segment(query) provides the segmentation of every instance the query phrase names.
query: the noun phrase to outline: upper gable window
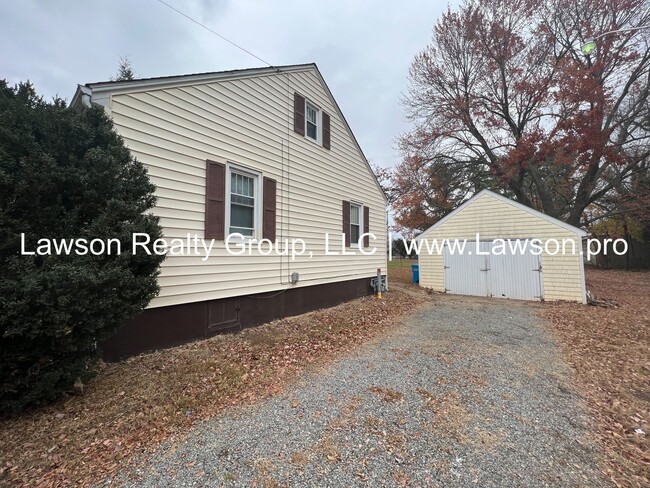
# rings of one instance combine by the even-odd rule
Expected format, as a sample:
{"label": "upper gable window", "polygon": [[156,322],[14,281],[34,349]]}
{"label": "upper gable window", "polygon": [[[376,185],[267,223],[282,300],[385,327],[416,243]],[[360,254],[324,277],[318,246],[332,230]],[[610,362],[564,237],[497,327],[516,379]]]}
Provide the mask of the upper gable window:
{"label": "upper gable window", "polygon": [[350,203],[350,235],[351,247],[358,247],[361,231],[363,225],[362,218],[362,205],[354,203]]}
{"label": "upper gable window", "polygon": [[320,140],[320,136],[319,131],[320,125],[319,121],[320,117],[320,110],[309,102],[305,100],[305,133],[307,137],[317,142]]}
{"label": "upper gable window", "polygon": [[304,137],[317,143],[327,150],[331,150],[331,143],[332,137],[330,124],[331,120],[330,115],[298,93],[294,93],[294,131]]}

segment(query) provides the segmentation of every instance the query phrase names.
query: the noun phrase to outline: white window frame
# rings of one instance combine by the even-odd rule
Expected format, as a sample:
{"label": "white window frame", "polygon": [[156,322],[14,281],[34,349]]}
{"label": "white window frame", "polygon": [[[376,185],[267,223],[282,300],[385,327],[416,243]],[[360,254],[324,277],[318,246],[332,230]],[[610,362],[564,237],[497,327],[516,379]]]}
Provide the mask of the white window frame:
{"label": "white window frame", "polygon": [[364,208],[363,204],[355,201],[350,201],[350,230],[349,228],[350,236],[350,248],[359,248],[359,241],[353,241],[352,236],[352,207],[354,206],[359,208],[359,239],[363,234],[363,223],[364,225],[363,218],[364,218],[363,213],[363,208]]}
{"label": "white window frame", "polygon": [[225,188],[226,194],[225,225],[225,236],[230,235],[230,230],[231,224],[230,220],[231,214],[231,185],[232,173],[240,174],[254,179],[254,223],[253,236],[244,236],[244,240],[259,239],[261,235],[262,213],[262,186],[260,183],[262,180],[262,173],[233,163],[228,162],[226,170],[226,184]]}
{"label": "white window frame", "polygon": [[[304,130],[306,139],[311,141],[320,145],[322,144],[322,111],[319,106],[314,103],[306,98],[305,99],[305,105],[304,109],[305,117],[305,123]],[[307,127],[308,121],[308,106],[316,110],[316,139],[314,139],[308,135]]]}

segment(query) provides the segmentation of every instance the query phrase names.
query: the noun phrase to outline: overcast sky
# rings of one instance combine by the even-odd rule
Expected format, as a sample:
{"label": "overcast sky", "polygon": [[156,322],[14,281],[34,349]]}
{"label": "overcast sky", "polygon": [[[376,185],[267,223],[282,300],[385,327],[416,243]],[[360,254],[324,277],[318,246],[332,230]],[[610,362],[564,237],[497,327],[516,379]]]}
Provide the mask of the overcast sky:
{"label": "overcast sky", "polygon": [[[426,0],[395,2],[351,0],[311,2],[307,0],[164,0],[171,5],[274,65],[316,62],[368,158],[374,163],[392,167],[400,158],[394,148],[396,137],[408,127],[398,100],[406,90],[408,68],[414,55],[430,41],[433,24],[449,3]],[[128,56],[138,77],[162,76],[263,66],[261,62],[222,40],[155,0],[27,0],[13,1],[1,0],[0,5],[0,76],[12,84],[29,78],[39,92],[49,98],[57,94],[70,100],[77,84],[107,80],[116,73],[120,56]]]}

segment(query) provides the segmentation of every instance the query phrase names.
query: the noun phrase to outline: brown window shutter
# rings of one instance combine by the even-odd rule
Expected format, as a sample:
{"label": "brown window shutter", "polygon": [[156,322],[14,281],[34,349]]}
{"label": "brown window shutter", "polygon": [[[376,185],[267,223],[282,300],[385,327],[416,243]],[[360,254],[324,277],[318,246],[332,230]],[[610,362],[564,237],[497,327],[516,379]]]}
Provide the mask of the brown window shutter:
{"label": "brown window shutter", "polygon": [[[369,207],[365,206],[363,208],[363,233],[369,233]],[[368,235],[364,236],[363,246],[367,248],[368,246],[369,248],[369,242],[370,238]]]}
{"label": "brown window shutter", "polygon": [[322,115],[322,122],[323,126],[322,133],[322,143],[323,147],[329,150],[331,142],[330,123],[330,117],[327,113],[323,112]]}
{"label": "brown window shutter", "polygon": [[345,247],[350,247],[350,201],[342,201],[342,220],[343,234],[345,237]]}
{"label": "brown window shutter", "polygon": [[298,94],[299,93],[294,93],[294,131],[304,136],[305,134],[305,98]]}
{"label": "brown window shutter", "polygon": [[265,177],[263,179],[263,221],[262,230],[263,238],[275,241],[276,237],[276,180]]}
{"label": "brown window shutter", "polygon": [[206,164],[206,193],[205,216],[204,231],[206,239],[212,239],[223,240],[225,229],[225,183],[226,169],[224,164],[218,163],[207,159]]}

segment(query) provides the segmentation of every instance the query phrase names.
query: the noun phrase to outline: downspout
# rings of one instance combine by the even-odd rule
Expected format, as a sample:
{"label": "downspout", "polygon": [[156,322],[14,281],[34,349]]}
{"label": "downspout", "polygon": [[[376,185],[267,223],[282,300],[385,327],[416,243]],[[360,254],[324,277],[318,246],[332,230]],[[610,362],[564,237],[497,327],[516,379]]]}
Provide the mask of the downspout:
{"label": "downspout", "polygon": [[387,256],[386,261],[386,272],[385,287],[386,291],[389,291],[388,270],[390,264],[389,255],[392,259],[392,254],[390,254],[390,248],[392,244],[391,239],[389,224],[389,211],[388,206],[385,211],[386,240],[388,248],[386,251]]}
{"label": "downspout", "polygon": [[[291,100],[291,83],[290,72],[277,69],[278,73],[284,74],[286,82],[287,98],[287,122],[286,145],[286,174],[285,171],[285,150],[282,151],[282,168],[281,172],[282,190],[282,211],[286,216],[286,221],[281,223],[280,228],[282,233],[286,224],[286,233],[285,238],[288,242],[291,236],[291,153],[290,149],[291,129],[293,113],[293,108]],[[287,254],[287,268],[285,273],[283,267],[284,256],[280,255],[280,265],[281,283],[295,285],[290,278],[292,275],[292,263]],[[284,149],[284,143],[282,145]]]}

